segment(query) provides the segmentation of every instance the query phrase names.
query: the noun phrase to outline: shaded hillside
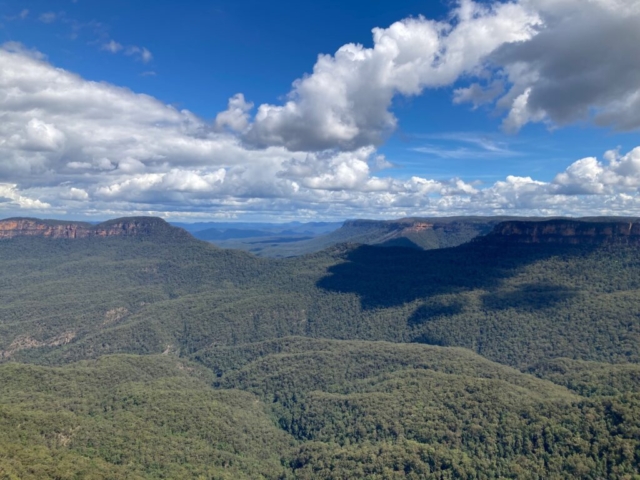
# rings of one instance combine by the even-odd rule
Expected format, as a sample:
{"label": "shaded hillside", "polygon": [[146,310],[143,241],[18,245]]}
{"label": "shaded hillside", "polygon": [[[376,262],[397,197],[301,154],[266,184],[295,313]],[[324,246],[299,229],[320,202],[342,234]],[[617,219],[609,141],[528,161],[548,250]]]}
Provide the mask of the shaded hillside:
{"label": "shaded hillside", "polygon": [[[217,248],[153,218],[122,235],[61,238],[21,236],[0,241],[0,429],[0,478],[211,478],[336,479],[351,478],[427,479],[458,478],[633,478],[640,474],[640,249],[629,242],[605,240],[601,242],[508,242],[498,235],[504,224],[483,239],[455,247],[430,250],[341,244],[315,254],[285,259],[261,259],[244,252]],[[102,224],[106,230],[132,224],[126,219]],[[533,229],[539,232],[556,223],[537,222]],[[595,227],[582,221],[576,231]]]}
{"label": "shaded hillside", "polygon": [[524,368],[546,358],[562,357],[611,362],[640,361],[640,253],[636,247],[620,245],[499,245],[475,243],[448,249],[422,251],[413,249],[342,245],[310,256],[281,260],[260,259],[240,251],[223,250],[195,239],[162,234],[143,237],[113,237],[102,239],[53,240],[42,238],[24,238],[0,241],[0,287],[4,301],[0,305],[0,350],[4,359],[60,363],[115,353],[159,353],[167,351],[189,354],[212,344],[233,345],[295,335],[314,337],[412,342],[466,347],[495,361]]}
{"label": "shaded hillside", "polygon": [[247,238],[240,242],[209,239],[214,243],[224,248],[240,248],[261,256],[272,257],[280,257],[297,256],[316,252],[338,244],[345,243],[405,247],[419,249],[432,249],[456,246],[469,241],[475,237],[489,232],[501,219],[497,218],[451,217],[453,218],[411,218],[396,220],[349,220],[333,232],[307,239],[275,237],[271,238]]}
{"label": "shaded hillside", "polygon": [[362,220],[353,220],[345,222],[343,227],[323,239],[332,244],[348,242],[384,246],[410,246],[424,250],[456,246],[469,241],[477,236],[488,233],[500,220],[499,218],[463,218],[453,217],[451,218],[409,218],[397,220],[382,221]]}
{"label": "shaded hillside", "polygon": [[378,249],[374,247],[360,247],[345,254],[345,262],[329,267],[329,274],[317,284],[322,288],[335,292],[356,294],[364,314],[379,319],[391,310],[403,320],[396,323],[412,341],[469,348],[493,360],[516,366],[528,365],[538,359],[560,356],[615,362],[639,361],[640,321],[640,253],[636,247],[614,246],[565,246],[543,245],[499,246],[473,244],[450,249],[420,252],[404,249]]}
{"label": "shaded hillside", "polygon": [[[583,231],[591,231],[595,224],[616,222],[627,226],[638,219],[618,217],[587,217],[579,219],[558,218],[554,219],[531,217],[444,217],[440,218],[407,218],[395,220],[348,220],[340,227],[328,233],[322,231],[327,225],[321,223],[319,228],[310,228],[313,224],[304,224],[304,230],[297,228],[280,231],[269,228],[262,230],[247,228],[214,228],[206,230],[194,231],[194,237],[209,241],[223,248],[241,249],[259,256],[280,258],[314,253],[341,243],[402,247],[427,250],[432,249],[454,247],[493,232],[494,227],[503,222],[513,230],[509,241],[516,241],[518,237],[514,232],[521,231],[523,240],[529,238],[537,238],[537,230],[542,224],[548,231],[548,222],[555,221],[559,224],[590,224]],[[530,230],[521,230],[524,225],[531,226]],[[499,237],[506,237],[506,229]]]}
{"label": "shaded hillside", "polygon": [[[314,235],[310,232],[305,233],[314,237],[306,239],[293,236],[273,235],[269,236],[267,232],[250,231],[245,235],[237,231],[234,238],[229,238],[226,231],[216,230],[206,230],[194,232],[195,236],[224,248],[235,248],[245,250],[260,256],[271,257],[280,257],[297,256],[316,252],[343,243],[396,247],[403,247],[427,250],[457,246],[489,233],[500,223],[511,220],[530,224],[548,221],[548,219],[536,218],[494,217],[437,217],[435,218],[406,218],[394,220],[349,220],[344,222],[341,227],[323,235]],[[587,218],[580,221],[599,221],[599,218]]]}

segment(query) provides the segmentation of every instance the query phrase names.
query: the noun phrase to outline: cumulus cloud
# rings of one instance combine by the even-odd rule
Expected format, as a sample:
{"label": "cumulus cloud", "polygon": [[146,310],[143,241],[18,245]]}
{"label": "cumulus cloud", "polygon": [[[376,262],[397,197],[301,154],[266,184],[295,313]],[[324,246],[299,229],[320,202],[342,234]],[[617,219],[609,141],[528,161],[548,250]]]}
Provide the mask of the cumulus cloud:
{"label": "cumulus cloud", "polygon": [[376,27],[373,31],[373,48],[355,44],[344,45],[333,55],[320,55],[312,73],[294,82],[288,101],[283,105],[260,104],[253,122],[245,135],[245,140],[258,147],[274,145],[283,146],[293,151],[310,151],[334,148],[354,150],[364,146],[377,145],[396,127],[397,119],[389,110],[394,95],[414,96],[429,88],[451,85],[463,74],[472,73],[486,57],[502,45],[521,42],[532,38],[540,21],[538,14],[526,5],[514,3],[496,3],[488,5],[463,0],[453,12],[450,20],[438,22],[421,17],[402,20],[385,29]]}
{"label": "cumulus cloud", "polygon": [[[520,4],[537,12],[541,22],[536,28],[537,33],[526,41],[506,43],[489,56],[486,67],[500,80],[505,78],[510,90],[498,100],[497,106],[509,110],[504,122],[505,130],[515,132],[528,123],[544,121],[561,126],[578,121],[591,121],[597,125],[611,127],[618,130],[634,130],[640,128],[640,57],[637,52],[640,41],[640,0],[520,0]],[[470,101],[475,105],[496,99],[495,90],[483,88],[476,84],[456,91],[455,101]]]}
{"label": "cumulus cloud", "polygon": [[62,190],[60,193],[60,197],[63,199],[69,200],[84,201],[89,199],[89,195],[84,189],[72,187],[67,190]]}
{"label": "cumulus cloud", "polygon": [[13,184],[0,183],[0,206],[4,209],[10,208],[25,209],[29,211],[41,211],[49,209],[50,205],[37,199],[27,197],[21,194],[17,188],[17,185]]}
{"label": "cumulus cloud", "polygon": [[284,146],[292,151],[317,151],[333,148],[352,150],[381,143],[397,126],[398,121],[390,109],[394,96],[417,96],[426,88],[443,87],[477,76],[483,80],[454,89],[453,103],[471,103],[474,108],[489,104],[505,110],[504,130],[514,133],[528,123],[545,121],[560,126],[579,121],[592,121],[597,125],[629,130],[640,128],[640,57],[636,54],[640,41],[640,0],[519,0],[508,2],[483,3],[461,0],[448,20],[438,22],[421,17],[402,20],[386,28],[374,28],[372,48],[354,44],[343,45],[334,55],[320,55],[311,73],[295,81],[286,101],[283,105],[262,104],[244,134],[245,141],[257,147]]}
{"label": "cumulus cloud", "polygon": [[[389,108],[394,95],[416,96],[426,88],[451,85],[460,80],[471,82],[456,89],[454,101],[506,108],[505,125],[514,131],[531,121],[563,122],[582,117],[562,116],[541,99],[554,75],[538,58],[537,39],[566,30],[564,18],[575,18],[576,0],[522,0],[510,3],[482,4],[462,0],[448,21],[437,22],[419,17],[404,20],[384,29],[375,29],[373,48],[350,44],[341,48],[334,56],[320,56],[311,74],[297,81],[285,105],[260,105],[252,117],[253,106],[241,93],[231,98],[227,109],[210,122],[145,95],[102,82],[92,82],[50,64],[42,55],[15,43],[0,47],[0,212],[29,214],[41,212],[109,216],[138,213],[197,218],[242,215],[307,218],[382,217],[457,214],[634,214],[640,206],[640,147],[629,152],[609,151],[601,158],[579,159],[548,182],[512,175],[489,186],[469,178],[433,179],[385,171],[395,166],[375,148],[398,123]],[[581,101],[573,105],[568,97],[557,111],[578,111],[584,103],[595,121],[618,126],[637,113],[630,111],[609,121],[614,102],[598,104],[592,96],[576,95]],[[480,158],[512,155],[500,142],[464,133],[429,141],[451,141],[476,149]],[[620,0],[588,0],[584,15],[605,12],[608,20],[635,17],[634,3]],[[625,75],[617,87],[605,85],[603,97],[621,102],[634,99]],[[145,48],[117,46],[115,50],[150,62],[152,55]],[[626,59],[629,49],[621,51],[631,70],[613,68],[614,61],[603,64],[602,70],[633,74],[634,59]],[[590,79],[587,58],[571,65]],[[454,159],[467,154],[451,150]],[[558,51],[573,49],[569,42]]]}
{"label": "cumulus cloud", "polygon": [[218,129],[228,128],[233,131],[238,132],[242,132],[248,127],[250,119],[249,113],[253,107],[253,103],[247,102],[243,94],[237,94],[228,100],[228,110],[221,112],[216,116],[215,124]]}
{"label": "cumulus cloud", "polygon": [[637,194],[640,183],[640,146],[622,156],[618,150],[608,151],[604,156],[604,162],[593,157],[585,158],[574,163],[555,177],[553,184],[558,187],[556,191],[567,194],[613,194],[617,192],[625,192],[629,194]]}

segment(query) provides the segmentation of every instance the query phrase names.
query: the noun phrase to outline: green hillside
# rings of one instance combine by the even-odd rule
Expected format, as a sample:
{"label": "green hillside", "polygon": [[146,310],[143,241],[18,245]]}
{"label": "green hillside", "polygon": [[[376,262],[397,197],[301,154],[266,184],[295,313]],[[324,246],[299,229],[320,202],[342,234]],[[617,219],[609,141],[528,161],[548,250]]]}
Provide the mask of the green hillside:
{"label": "green hillside", "polygon": [[522,245],[507,247],[477,244],[430,251],[343,245],[306,257],[277,260],[260,259],[244,252],[223,250],[193,238],[149,237],[66,240],[27,238],[0,241],[0,286],[4,300],[0,306],[0,350],[4,359],[61,363],[116,353],[161,353],[168,350],[187,355],[212,344],[234,345],[294,335],[322,338],[380,340],[466,347],[492,360],[524,369],[544,358],[566,357],[589,361],[636,362],[640,359],[640,274],[640,250],[629,246],[578,246]]}
{"label": "green hillside", "polygon": [[303,443],[291,465],[299,478],[411,478],[550,478],[609,478],[637,473],[638,425],[632,423],[638,407],[638,397],[587,400],[557,386],[485,360],[464,350],[436,347],[358,342],[322,342],[316,345],[306,340],[293,339],[276,354],[268,354],[222,375],[218,385],[248,390],[258,395],[278,412],[280,425]]}
{"label": "green hillside", "polygon": [[494,244],[489,240],[436,250],[342,244],[312,255],[283,259],[262,259],[244,252],[220,249],[160,222],[139,235],[69,239],[26,237],[0,240],[0,420],[0,479],[145,478],[438,478],[640,478],[640,249],[632,245]]}
{"label": "green hillside", "polygon": [[0,440],[0,478],[28,479],[187,478],[276,478],[283,472],[279,456],[294,443],[286,434],[275,427],[262,404],[251,394],[231,390],[217,391],[210,388],[210,375],[196,366],[172,357],[117,356],[55,368],[8,363],[0,367],[0,423],[3,434]]}
{"label": "green hillside", "polygon": [[17,479],[76,478],[113,479],[136,478],[333,478],[631,478],[639,473],[640,427],[634,420],[640,409],[638,394],[583,397],[561,386],[484,359],[464,349],[378,342],[319,340],[295,337],[230,348],[210,348],[194,355],[191,362],[171,356],[109,356],[57,368],[11,363],[0,365],[0,422],[4,434],[0,440],[0,478]]}

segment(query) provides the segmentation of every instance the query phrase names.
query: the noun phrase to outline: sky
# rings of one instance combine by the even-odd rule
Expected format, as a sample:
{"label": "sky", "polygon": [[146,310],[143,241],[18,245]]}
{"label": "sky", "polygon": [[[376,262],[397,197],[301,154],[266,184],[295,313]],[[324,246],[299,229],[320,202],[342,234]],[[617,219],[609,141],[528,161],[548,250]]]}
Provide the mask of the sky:
{"label": "sky", "polygon": [[19,216],[96,220],[129,215],[158,215],[173,221],[302,221],[466,215],[638,215],[640,178],[640,0],[522,0],[504,1],[324,0],[320,2],[238,0],[129,2],[85,0],[0,0],[0,217]]}

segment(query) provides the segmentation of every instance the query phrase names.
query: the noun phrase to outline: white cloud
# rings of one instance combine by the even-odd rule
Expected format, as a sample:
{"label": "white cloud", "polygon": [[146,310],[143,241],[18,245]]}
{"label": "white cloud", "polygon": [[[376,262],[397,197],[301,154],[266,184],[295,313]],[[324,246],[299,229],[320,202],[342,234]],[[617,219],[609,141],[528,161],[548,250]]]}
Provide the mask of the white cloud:
{"label": "white cloud", "polygon": [[150,62],[153,58],[152,54],[147,48],[143,47],[133,46],[128,46],[124,51],[125,55],[138,57],[137,58],[145,64]]}
{"label": "white cloud", "polygon": [[488,3],[461,0],[447,21],[438,22],[419,17],[402,20],[385,29],[374,28],[372,48],[356,44],[343,45],[334,55],[320,55],[311,73],[295,81],[285,104],[261,104],[248,127],[244,127],[246,112],[242,113],[244,140],[256,147],[283,146],[292,151],[352,150],[381,143],[397,126],[398,121],[390,110],[394,96],[416,96],[426,88],[450,86],[461,80],[482,79],[454,90],[453,103],[472,103],[474,108],[489,104],[507,110],[503,128],[512,134],[528,123],[545,121],[554,126],[585,120],[622,130],[640,129],[640,58],[637,53],[640,42],[640,0],[522,0]]}
{"label": "white cloud", "polygon": [[39,60],[45,60],[46,56],[37,50],[26,48],[22,43],[13,41],[9,41],[1,45],[0,46],[5,51],[18,54],[29,57]]}
{"label": "white cloud", "polygon": [[238,132],[244,131],[249,126],[249,113],[253,107],[253,104],[246,101],[243,94],[237,94],[228,100],[228,110],[221,112],[216,116],[215,124],[218,129],[228,128],[233,131]]}
{"label": "white cloud", "polygon": [[17,185],[13,184],[0,183],[0,211],[9,208],[25,209],[29,211],[35,211],[37,212],[48,209],[50,205],[35,199],[22,195],[17,188]]}
{"label": "white cloud", "polygon": [[640,146],[625,155],[621,155],[618,151],[610,151],[605,154],[603,162],[591,157],[582,159],[574,163],[555,177],[553,184],[557,186],[559,192],[570,194],[612,194],[619,192],[637,194],[640,186]]}
{"label": "white cloud", "polygon": [[352,149],[378,144],[396,127],[397,119],[389,110],[394,95],[415,96],[425,89],[450,85],[462,75],[473,73],[485,57],[506,43],[520,42],[530,39],[540,21],[536,13],[525,5],[514,3],[498,3],[487,5],[462,0],[448,22],[437,22],[420,17],[402,20],[385,29],[377,28],[373,30],[374,47],[370,48],[354,44],[343,45],[334,55],[320,55],[312,73],[294,82],[288,101],[283,105],[260,104],[254,120],[245,136],[246,140],[257,146],[277,145],[286,147],[292,151],[311,151],[331,148]]}
{"label": "white cloud", "polygon": [[89,195],[84,189],[72,187],[66,191],[62,191],[60,195],[63,199],[69,200],[84,201],[89,199]]}
{"label": "white cloud", "polygon": [[[122,52],[124,55],[134,57],[145,64],[150,62],[153,58],[152,53],[147,48],[134,45],[132,45],[125,47],[120,43],[112,39],[107,42],[102,43],[101,49],[109,52],[115,54]],[[147,71],[140,74],[143,76],[147,76],[156,75],[156,73],[152,71]]]}
{"label": "white cloud", "polygon": [[[640,128],[640,58],[637,53],[640,42],[640,0],[520,0],[519,4],[537,12],[541,21],[536,34],[526,41],[504,44],[487,58],[485,74],[494,75],[497,81],[506,81],[510,87],[508,93],[498,100],[497,106],[509,110],[503,126],[508,131],[515,132],[528,123],[545,121],[551,125],[564,125],[578,121],[587,121],[621,130],[635,130]],[[484,103],[493,101],[495,92],[476,85],[456,91],[455,101],[470,101],[477,107],[479,97]]]}
{"label": "white cloud", "polygon": [[103,44],[102,46],[102,50],[108,51],[115,54],[122,50],[124,47],[119,43],[113,40],[111,40],[108,42]]}
{"label": "white cloud", "polygon": [[[506,58],[499,45],[523,46],[536,38],[534,28],[542,28],[537,12],[547,8],[571,8],[573,0],[525,0],[485,7],[464,0],[450,22],[435,22],[421,18],[405,20],[385,29],[374,29],[374,47],[345,45],[333,56],[320,56],[312,74],[296,82],[289,100],[283,106],[261,105],[253,119],[250,114],[253,105],[240,94],[230,99],[228,108],[210,123],[185,110],[179,110],[149,96],[102,82],[91,82],[48,63],[42,55],[17,44],[6,44],[0,54],[0,212],[30,214],[42,211],[105,216],[142,213],[194,218],[248,216],[291,218],[399,217],[408,215],[501,214],[634,214],[640,206],[640,147],[627,153],[609,152],[602,159],[588,158],[576,161],[548,183],[528,177],[510,176],[489,186],[470,179],[395,178],[384,171],[395,165],[376,151],[376,146],[397,121],[389,109],[393,95],[416,95],[426,88],[450,85],[461,76],[485,75],[484,58]],[[506,64],[499,80],[508,82],[509,90],[497,101],[509,110],[506,121],[514,130],[531,121],[552,118],[545,106],[533,108],[538,76],[528,65]],[[504,156],[512,154],[501,142],[460,132],[428,140],[435,142],[458,142],[481,155]],[[480,91],[473,89],[457,95],[481,104],[485,102]],[[144,59],[144,48],[119,50]],[[591,0],[602,9],[611,7],[613,0]],[[494,85],[492,78],[481,80],[488,86]]]}

